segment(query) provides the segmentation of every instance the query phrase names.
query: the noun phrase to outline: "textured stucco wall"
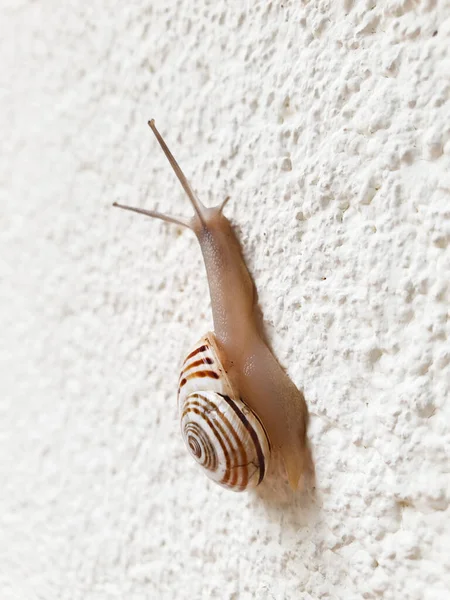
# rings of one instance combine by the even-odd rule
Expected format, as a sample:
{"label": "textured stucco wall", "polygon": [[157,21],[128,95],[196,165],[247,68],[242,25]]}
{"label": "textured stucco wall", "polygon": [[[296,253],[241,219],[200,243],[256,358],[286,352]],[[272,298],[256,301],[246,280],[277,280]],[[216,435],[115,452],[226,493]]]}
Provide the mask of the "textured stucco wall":
{"label": "textured stucco wall", "polygon": [[[0,454],[0,596],[2,600],[211,599],[447,599],[450,585],[449,453],[450,147],[450,4],[446,0],[211,2],[194,0],[58,2],[4,0],[1,5],[0,318],[1,337]],[[179,436],[175,404],[177,369],[183,351],[211,326],[206,282],[196,241],[189,232],[111,209],[114,199],[186,214],[190,207],[145,122],[153,116],[205,202],[232,196],[227,212],[235,224],[255,280],[273,349],[297,385],[303,389],[311,412],[310,437],[317,468],[317,492],[294,495],[267,485],[254,495],[235,495],[212,485],[192,465]]]}

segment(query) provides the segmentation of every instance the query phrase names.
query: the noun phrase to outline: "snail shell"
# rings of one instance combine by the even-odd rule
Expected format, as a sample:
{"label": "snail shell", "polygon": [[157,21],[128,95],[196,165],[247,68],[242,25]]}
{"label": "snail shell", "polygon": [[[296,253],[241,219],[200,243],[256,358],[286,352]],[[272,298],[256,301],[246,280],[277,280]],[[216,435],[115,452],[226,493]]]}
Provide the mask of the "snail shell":
{"label": "snail shell", "polygon": [[256,486],[262,481],[267,470],[270,456],[270,443],[264,427],[257,416],[236,393],[224,368],[221,360],[218,346],[213,333],[208,333],[195,346],[185,359],[180,374],[178,392],[178,406],[182,433],[187,449],[209,478],[227,488],[237,491],[243,491]]}

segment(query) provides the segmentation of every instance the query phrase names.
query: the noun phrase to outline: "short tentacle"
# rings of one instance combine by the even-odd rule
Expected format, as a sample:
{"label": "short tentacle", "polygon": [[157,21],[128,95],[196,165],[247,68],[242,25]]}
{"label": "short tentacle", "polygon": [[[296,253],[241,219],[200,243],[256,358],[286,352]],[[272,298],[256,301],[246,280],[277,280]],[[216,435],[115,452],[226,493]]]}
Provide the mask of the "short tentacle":
{"label": "short tentacle", "polygon": [[230,199],[230,196],[227,196],[222,202],[219,206],[218,209],[219,212],[222,213],[224,208]]}

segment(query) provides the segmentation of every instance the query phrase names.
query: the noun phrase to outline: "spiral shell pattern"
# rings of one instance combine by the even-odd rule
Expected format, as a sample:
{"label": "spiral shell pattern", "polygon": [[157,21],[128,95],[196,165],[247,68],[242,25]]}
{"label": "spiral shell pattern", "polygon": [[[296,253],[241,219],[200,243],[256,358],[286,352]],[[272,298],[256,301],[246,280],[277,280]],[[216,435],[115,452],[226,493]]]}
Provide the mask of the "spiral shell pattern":
{"label": "spiral shell pattern", "polygon": [[234,393],[219,359],[210,333],[198,343],[194,350],[187,356],[182,369],[179,382],[179,409],[182,434],[186,445],[190,453],[208,477],[223,486],[236,491],[241,491],[258,485],[266,474],[270,452],[270,445],[265,429],[258,418],[242,399],[232,398],[228,393]]}

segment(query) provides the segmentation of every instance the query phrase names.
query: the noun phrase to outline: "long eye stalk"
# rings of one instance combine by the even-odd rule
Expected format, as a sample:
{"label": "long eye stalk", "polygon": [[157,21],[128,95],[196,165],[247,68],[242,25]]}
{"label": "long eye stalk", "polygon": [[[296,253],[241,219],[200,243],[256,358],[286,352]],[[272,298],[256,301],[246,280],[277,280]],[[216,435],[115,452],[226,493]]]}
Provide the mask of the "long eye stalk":
{"label": "long eye stalk", "polygon": [[204,208],[203,204],[198,199],[195,195],[187,179],[164,140],[155,126],[154,119],[151,119],[148,123],[156,137],[160,145],[182,186],[189,198],[192,204],[194,209],[202,223],[204,223],[202,212]]}
{"label": "long eye stalk", "polygon": [[141,208],[124,205],[114,202],[113,206],[155,218],[163,220],[167,222],[174,223],[184,227],[191,228],[190,224],[187,219],[185,219],[182,217],[177,217],[161,213],[157,211],[143,209]]}
{"label": "long eye stalk", "polygon": [[[203,212],[205,208],[193,191],[187,179],[155,125],[153,118],[148,123],[159,143],[183,188],[188,196],[193,207],[201,223],[204,225],[205,223]],[[180,225],[185,227],[192,228],[190,220],[180,217],[169,215],[152,210],[147,210],[135,207],[124,205],[114,202],[113,206],[119,207],[127,210]]]}

